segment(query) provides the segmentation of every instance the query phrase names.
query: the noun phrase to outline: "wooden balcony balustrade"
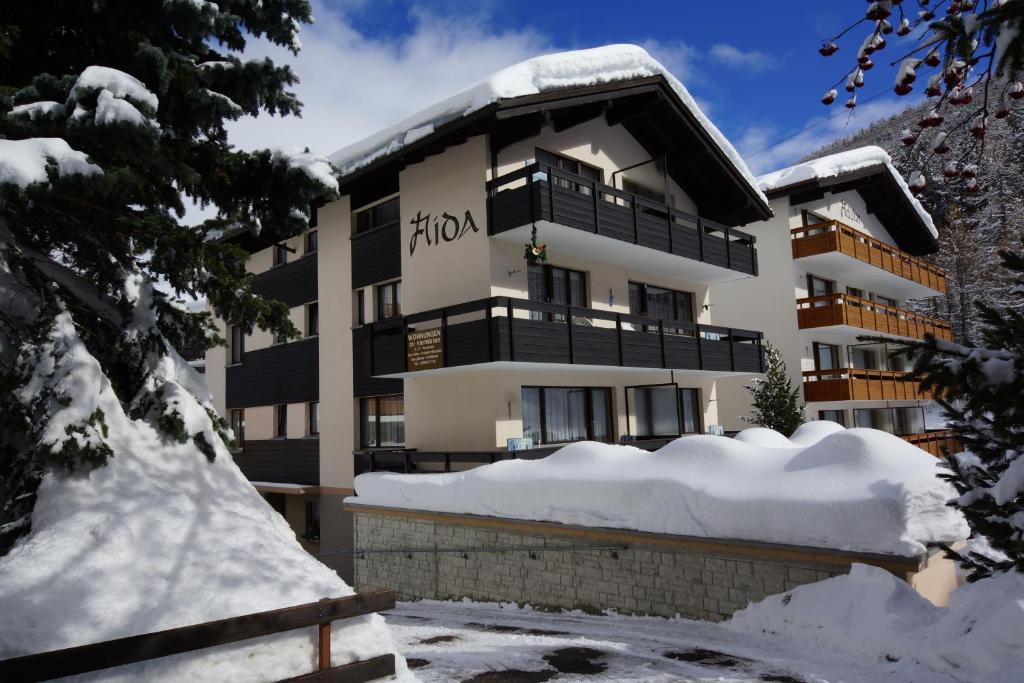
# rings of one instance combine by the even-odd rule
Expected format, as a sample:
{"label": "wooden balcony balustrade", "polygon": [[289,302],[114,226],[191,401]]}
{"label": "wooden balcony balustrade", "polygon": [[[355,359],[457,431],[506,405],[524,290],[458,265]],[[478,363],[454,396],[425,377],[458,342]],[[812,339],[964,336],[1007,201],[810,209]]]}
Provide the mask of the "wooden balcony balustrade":
{"label": "wooden balcony balustrade", "polygon": [[885,243],[861,231],[857,230],[838,221],[832,220],[812,224],[791,231],[792,254],[794,259],[834,252],[839,252],[942,293],[948,290],[944,271],[919,258],[906,253],[894,246]]}
{"label": "wooden balcony balustrade", "polygon": [[542,220],[751,275],[757,275],[756,238],[748,233],[669,207],[662,203],[545,164],[535,163],[487,182],[490,233],[495,235]]}
{"label": "wooden balcony balustrade", "polygon": [[918,434],[904,435],[901,438],[934,456],[939,457],[945,457],[944,449],[951,454],[958,452],[962,449],[960,442],[953,435],[952,430],[937,430]]}
{"label": "wooden balcony balustrade", "polygon": [[835,293],[797,299],[799,329],[845,325],[892,335],[922,339],[929,333],[938,339],[951,341],[953,337],[952,328],[949,322],[923,315],[904,309],[881,304],[861,297],[848,294]]}
{"label": "wooden balcony balustrade", "polygon": [[763,373],[762,332],[697,324],[686,321],[664,320],[606,311],[505,297],[492,297],[373,323],[365,327],[369,333],[369,375],[376,377],[386,377],[417,370],[408,364],[409,334],[421,330],[437,329],[442,354],[436,367],[445,368],[500,362],[541,363],[705,371],[724,373]]}
{"label": "wooden balcony balustrade", "polygon": [[840,369],[804,371],[803,376],[804,395],[807,402],[817,402],[863,400],[923,400],[932,398],[931,392],[921,392],[919,383],[909,378],[906,372],[899,371],[851,368],[838,368]]}

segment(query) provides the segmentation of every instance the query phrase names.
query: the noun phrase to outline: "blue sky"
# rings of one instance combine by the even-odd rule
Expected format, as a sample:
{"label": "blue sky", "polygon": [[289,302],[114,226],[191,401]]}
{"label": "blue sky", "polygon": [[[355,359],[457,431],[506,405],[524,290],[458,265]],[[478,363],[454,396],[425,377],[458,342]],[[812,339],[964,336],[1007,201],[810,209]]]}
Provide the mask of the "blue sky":
{"label": "blue sky", "polygon": [[897,55],[896,44],[888,48],[860,94],[861,100],[883,93],[858,109],[850,124],[841,100],[828,109],[818,99],[848,68],[862,36],[850,35],[839,54],[827,60],[816,53],[822,39],[850,22],[862,8],[861,3],[736,0],[732,2],[543,2],[532,0],[466,2],[459,0],[408,3],[395,0],[313,0],[316,23],[301,33],[304,49],[298,58],[258,44],[249,51],[292,63],[303,82],[297,90],[306,107],[302,121],[263,120],[239,123],[231,133],[242,147],[295,143],[329,153],[470,85],[495,70],[537,54],[621,42],[640,43],[684,82],[713,120],[743,153],[756,173],[775,169],[884,116],[902,110],[909,102],[891,95],[892,76],[887,63]]}

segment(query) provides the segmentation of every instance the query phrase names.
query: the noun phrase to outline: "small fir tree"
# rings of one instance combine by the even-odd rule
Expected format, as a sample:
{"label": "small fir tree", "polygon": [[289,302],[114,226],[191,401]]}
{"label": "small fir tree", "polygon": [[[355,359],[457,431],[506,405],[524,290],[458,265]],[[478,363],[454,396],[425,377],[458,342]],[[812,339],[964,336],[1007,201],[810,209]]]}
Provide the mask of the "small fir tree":
{"label": "small fir tree", "polygon": [[756,378],[746,387],[752,394],[753,416],[740,418],[744,421],[772,429],[789,437],[804,421],[803,411],[804,407],[799,398],[799,388],[794,388],[780,350],[767,343],[765,350],[767,369],[764,378]]}
{"label": "small fir tree", "polygon": [[[958,344],[929,337],[923,342],[901,343],[899,352],[914,360],[912,375],[927,390],[932,390],[947,414],[950,427],[964,447],[964,452],[946,455],[951,471],[940,475],[952,483],[960,495],[949,504],[961,510],[976,536],[986,537],[996,553],[951,552],[970,573],[969,581],[1014,569],[1024,572],[1024,443],[1024,315],[1017,306],[991,306],[979,301],[977,305],[981,328],[980,344]],[[1014,274],[1016,284],[1010,291],[1019,300],[1024,300],[1024,256],[1020,253],[1002,252],[1003,266]]]}

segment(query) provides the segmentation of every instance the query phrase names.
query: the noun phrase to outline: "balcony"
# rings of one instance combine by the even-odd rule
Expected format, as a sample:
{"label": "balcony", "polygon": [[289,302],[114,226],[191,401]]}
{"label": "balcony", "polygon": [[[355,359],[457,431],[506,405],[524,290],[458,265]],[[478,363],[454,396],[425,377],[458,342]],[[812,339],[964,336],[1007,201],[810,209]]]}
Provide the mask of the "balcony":
{"label": "balcony", "polygon": [[897,400],[923,400],[932,398],[931,392],[921,392],[919,383],[908,378],[907,373],[900,371],[853,368],[839,368],[841,369],[805,371],[803,375],[804,396],[807,403],[838,401]]}
{"label": "balcony", "polygon": [[282,439],[250,440],[244,441],[242,449],[232,453],[233,459],[250,482],[257,482],[281,484],[297,484],[313,486],[319,485],[319,439]]}
{"label": "balcony", "polygon": [[493,237],[521,245],[529,242],[533,223],[538,225],[539,238],[551,250],[648,272],[689,278],[706,283],[722,282],[757,275],[757,257],[754,236],[669,207],[664,204],[552,167],[536,163],[487,182],[490,233]]}
{"label": "balcony", "polygon": [[935,457],[945,457],[944,449],[951,454],[958,452],[962,449],[960,442],[953,436],[953,432],[949,430],[938,430],[917,434],[905,435],[901,437],[908,442],[919,447]]}
{"label": "balcony", "polygon": [[951,341],[953,337],[951,325],[946,321],[918,314],[908,310],[885,305],[856,296],[837,293],[797,299],[799,329],[838,328],[849,328],[841,331],[854,335],[865,329],[889,335],[922,340],[928,333],[938,339]]}
{"label": "balcony", "polygon": [[826,221],[791,230],[792,258],[801,260],[810,269],[823,276],[845,279],[858,286],[877,290],[899,298],[918,298],[945,294],[947,290],[945,272],[920,258],[908,254],[867,234],[837,221]]}
{"label": "balcony", "polygon": [[506,297],[494,297],[375,323],[369,326],[369,373],[375,377],[400,377],[411,373],[436,372],[487,364],[493,367],[547,367],[553,363],[586,370],[615,369],[667,369],[718,374],[762,372],[763,360],[760,332],[645,318],[628,314],[543,303]]}

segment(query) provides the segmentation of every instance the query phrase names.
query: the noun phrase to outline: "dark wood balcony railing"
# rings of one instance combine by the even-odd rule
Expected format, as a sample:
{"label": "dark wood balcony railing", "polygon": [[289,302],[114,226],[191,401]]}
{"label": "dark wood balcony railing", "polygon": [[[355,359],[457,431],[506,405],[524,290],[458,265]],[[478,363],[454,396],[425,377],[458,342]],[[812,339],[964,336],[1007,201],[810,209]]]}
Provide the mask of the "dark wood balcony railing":
{"label": "dark wood balcony railing", "polygon": [[841,325],[845,325],[883,333],[923,340],[927,333],[941,340],[953,340],[952,328],[949,322],[926,316],[907,310],[882,304],[860,297],[847,294],[837,293],[797,299],[799,329],[805,329]]}
{"label": "dark wood balcony railing", "polygon": [[243,448],[233,452],[232,457],[248,480],[258,482],[285,483],[318,486],[320,482],[319,464],[320,460],[319,438],[300,438],[284,439],[276,438],[261,440],[247,440],[243,442]]}
{"label": "dark wood balcony railing", "polygon": [[944,271],[919,258],[906,253],[894,246],[885,243],[863,232],[835,220],[821,222],[791,230],[792,254],[794,259],[833,252],[839,252],[942,293],[948,290]]}
{"label": "dark wood balcony railing", "polygon": [[535,163],[529,166],[501,176],[487,183],[490,234],[497,234],[543,220],[752,275],[757,275],[757,259],[754,236],[669,207],[664,204],[549,166]]}
{"label": "dark wood balcony railing", "polygon": [[408,336],[411,331],[439,329],[443,353],[439,365],[446,368],[493,362],[545,363],[754,373],[763,372],[762,336],[760,332],[702,325],[681,321],[660,320],[607,311],[543,303],[507,297],[494,297],[370,324],[370,366],[372,376],[394,375],[410,371],[407,358]]}
{"label": "dark wood balcony railing", "polygon": [[951,430],[938,430],[918,434],[904,435],[900,437],[914,445],[937,457],[944,457],[947,452],[951,454],[958,452],[962,449],[959,440],[955,438]]}
{"label": "dark wood balcony railing", "polygon": [[933,398],[930,392],[921,393],[919,383],[909,378],[906,372],[898,371],[852,368],[841,368],[832,370],[804,371],[803,376],[804,395],[807,402],[817,402],[859,400],[916,400]]}

